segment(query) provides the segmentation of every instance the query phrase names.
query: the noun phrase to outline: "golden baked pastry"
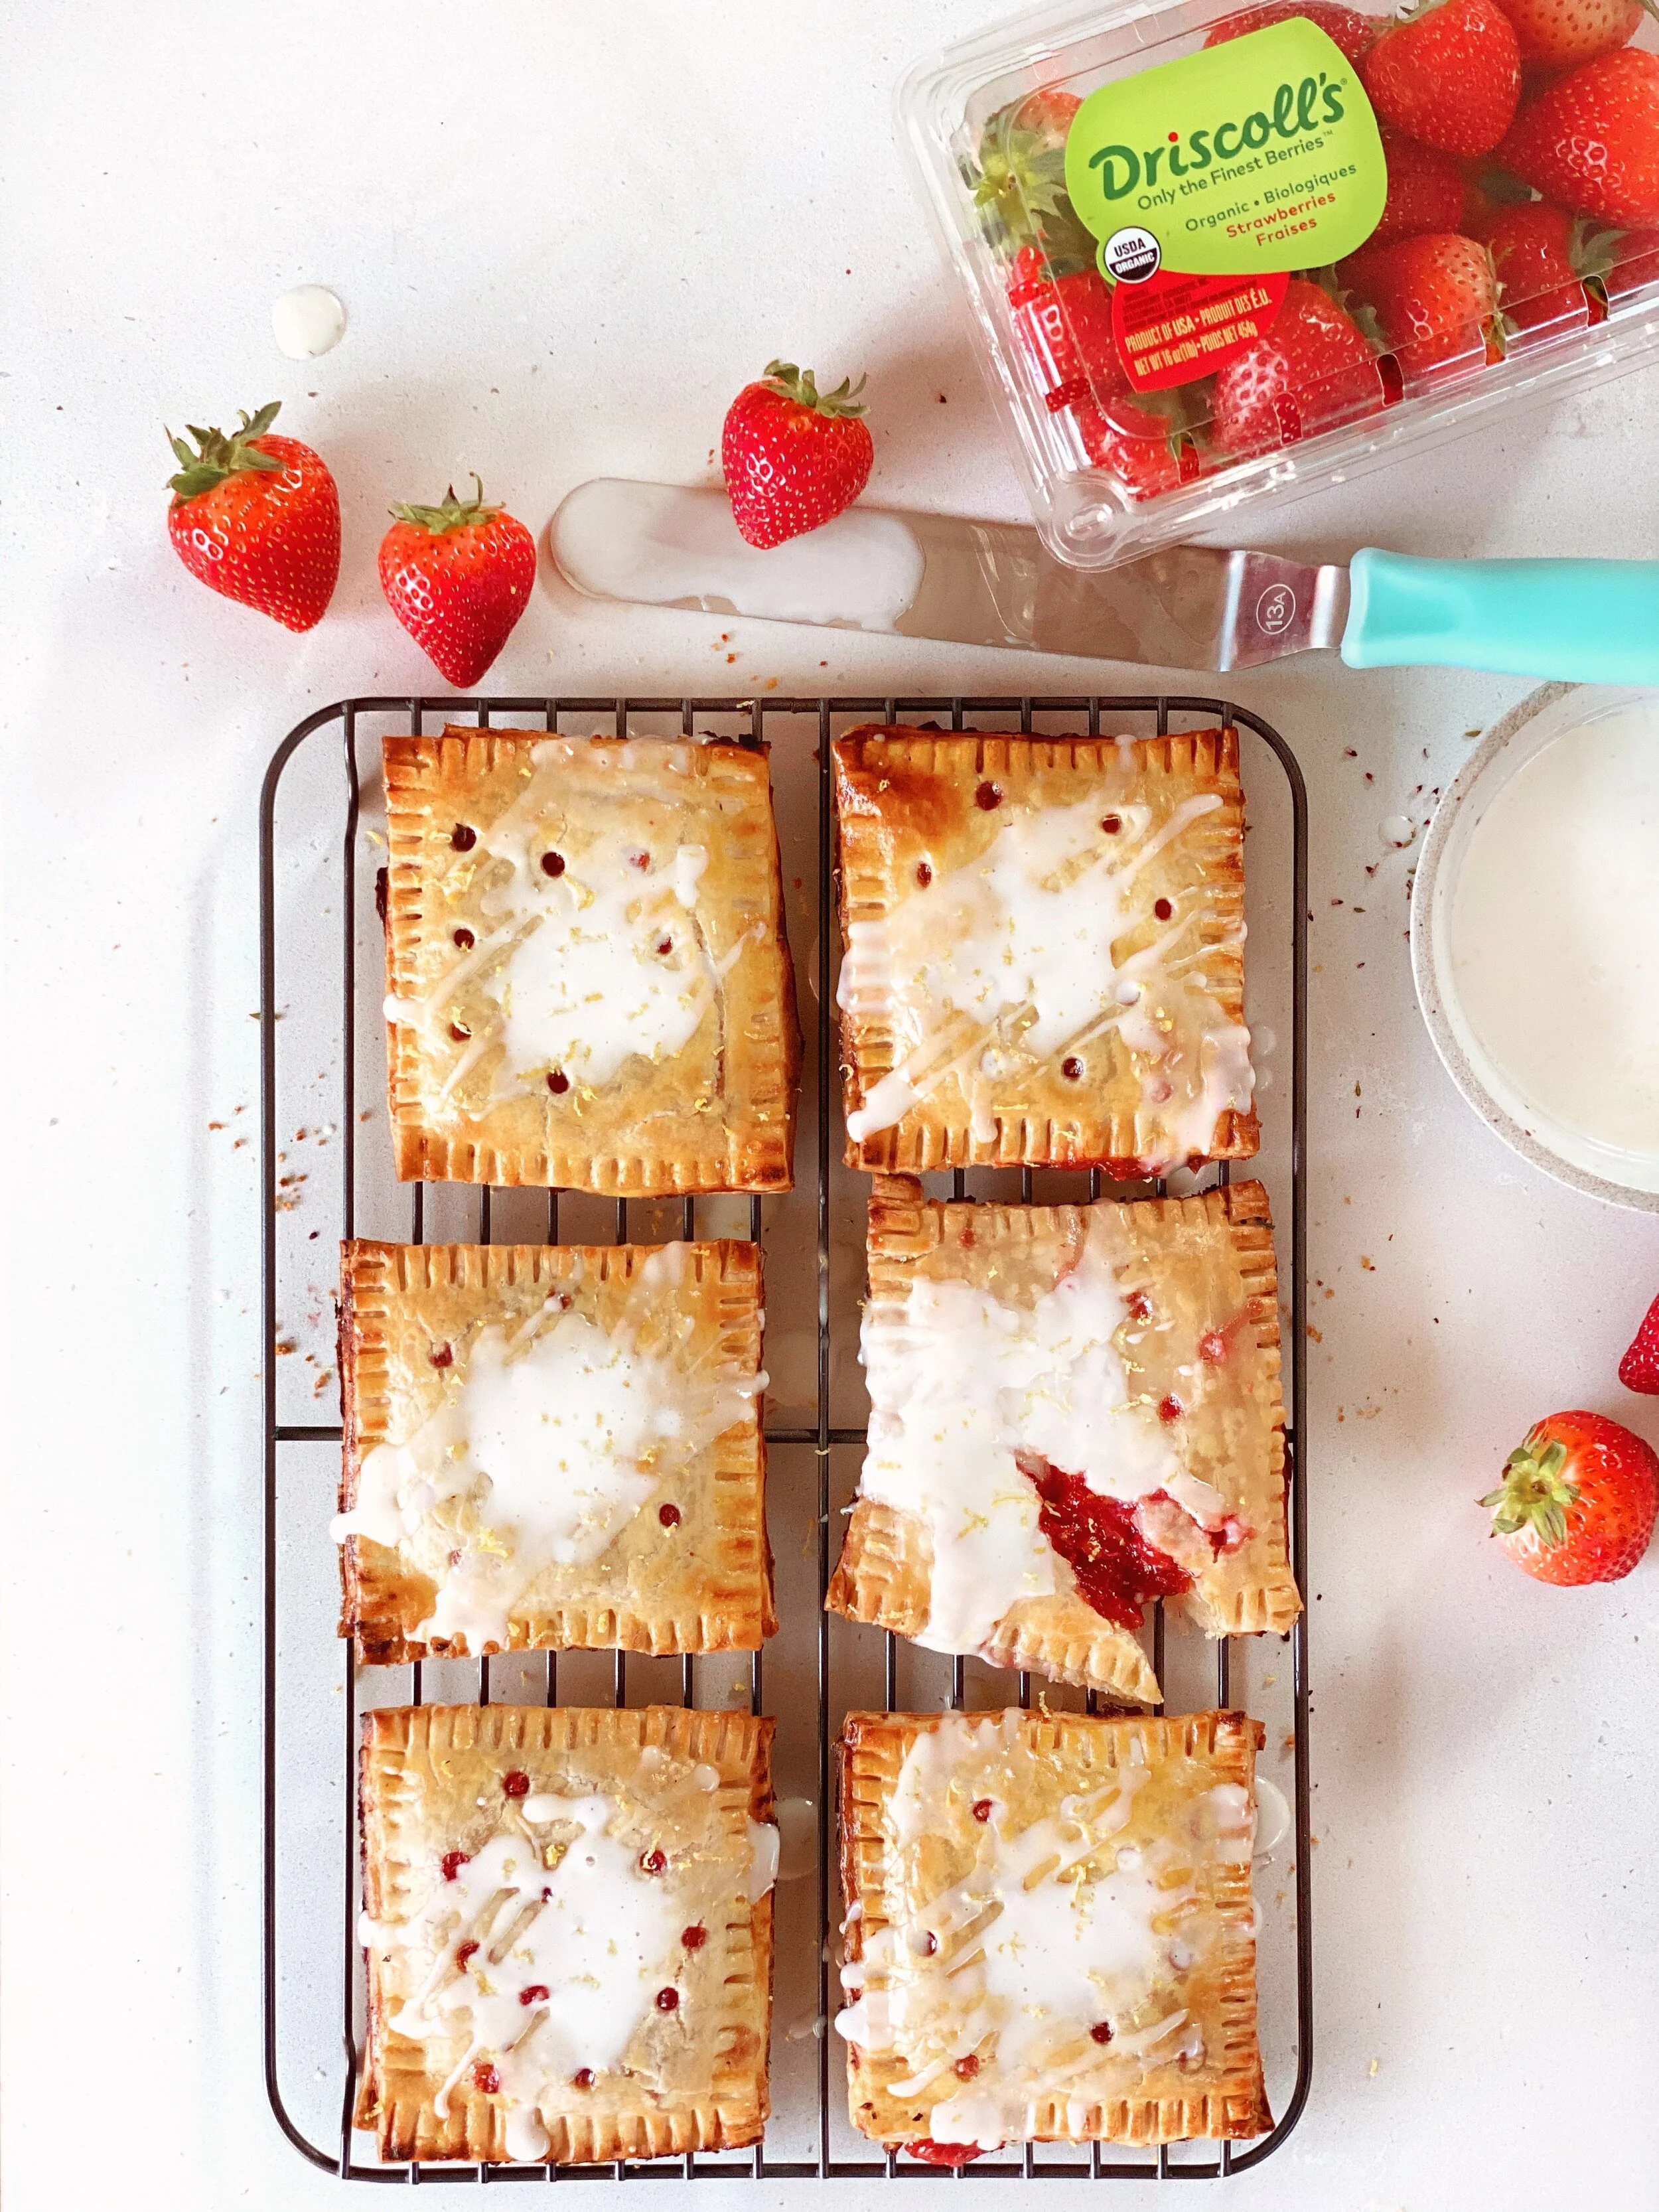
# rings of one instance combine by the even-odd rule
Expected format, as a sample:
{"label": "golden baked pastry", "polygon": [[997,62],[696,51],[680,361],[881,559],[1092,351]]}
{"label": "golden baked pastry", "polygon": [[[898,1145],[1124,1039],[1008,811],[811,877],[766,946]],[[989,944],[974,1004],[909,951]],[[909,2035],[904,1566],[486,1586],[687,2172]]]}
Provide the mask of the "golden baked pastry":
{"label": "golden baked pastry", "polygon": [[1271,2127],[1257,2041],[1251,1871],[1259,1723],[1237,1713],[1109,1719],[1012,1711],[988,1716],[849,1714],[842,1739],[839,1785],[848,2007],[836,2023],[848,2045],[849,2107],[854,2125],[884,2143],[972,2154],[1010,2142],[1103,2141],[1142,2144],[1258,2135]]}
{"label": "golden baked pastry", "polygon": [[382,2158],[574,2164],[736,2147],[757,2140],[766,2118],[773,1942],[771,1887],[778,1858],[769,1771],[770,1719],[659,1708],[624,1711],[493,1706],[386,1709],[367,1715],[361,1765],[363,1893],[369,2021],[355,2124],[376,2133]]}
{"label": "golden baked pastry", "polygon": [[662,1654],[757,1649],[776,1627],[764,1516],[765,1455],[761,1421],[761,1255],[748,1241],[639,1247],[413,1246],[358,1241],[343,1246],[340,1331],[345,1449],[337,1522],[343,1592],[341,1633],[356,1637],[362,1658],[376,1664],[517,1648],[617,1648]]}
{"label": "golden baked pastry", "polygon": [[877,1178],[868,1228],[869,1291],[861,1333],[872,1409],[861,1483],[827,1602],[833,1609],[943,1650],[1096,1688],[1123,1701],[1158,1702],[1161,1692],[1136,1636],[1151,1598],[1176,1596],[1210,1635],[1287,1630],[1301,1608],[1287,1555],[1276,1268],[1267,1192],[1253,1182],[1184,1198],[1042,1207],[926,1200],[914,1178]]}
{"label": "golden baked pastry", "polygon": [[834,744],[844,951],[840,974],[848,1164],[884,1171],[1012,1164],[1102,1166],[1120,1180],[1153,1175],[1192,1159],[1249,1156],[1259,1144],[1243,1003],[1243,808],[1235,730],[1144,739],[956,735],[871,726],[845,735]]}
{"label": "golden baked pastry", "polygon": [[789,1188],[799,1045],[765,751],[730,744],[449,730],[441,737],[388,737],[383,749],[389,849],[386,904],[390,1109],[397,1172],[401,1178],[567,1187],[621,1195]]}

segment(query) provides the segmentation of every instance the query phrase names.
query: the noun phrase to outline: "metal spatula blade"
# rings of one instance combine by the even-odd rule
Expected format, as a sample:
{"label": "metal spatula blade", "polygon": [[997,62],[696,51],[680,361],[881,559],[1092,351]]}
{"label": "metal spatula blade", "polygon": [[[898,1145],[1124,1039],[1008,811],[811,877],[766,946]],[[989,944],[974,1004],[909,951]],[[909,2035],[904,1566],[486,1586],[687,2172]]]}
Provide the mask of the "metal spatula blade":
{"label": "metal spatula blade", "polygon": [[1310,649],[1337,648],[1351,666],[1446,665],[1568,681],[1659,684],[1659,563],[1568,560],[1446,562],[1363,550],[1350,566],[1301,564],[1274,554],[1178,545],[1101,574],[1056,562],[1030,526],[854,507],[819,529],[762,552],[741,539],[723,491],[596,478],[568,495],[550,527],[554,559],[568,582],[589,596],[969,644],[1228,673]]}

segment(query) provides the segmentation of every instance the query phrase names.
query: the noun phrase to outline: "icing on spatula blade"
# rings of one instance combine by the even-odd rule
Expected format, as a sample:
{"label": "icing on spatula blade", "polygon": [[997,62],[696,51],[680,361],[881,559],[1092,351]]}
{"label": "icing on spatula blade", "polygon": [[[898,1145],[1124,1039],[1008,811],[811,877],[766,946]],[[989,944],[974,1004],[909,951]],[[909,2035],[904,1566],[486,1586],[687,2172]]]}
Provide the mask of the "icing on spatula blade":
{"label": "icing on spatula blade", "polygon": [[599,598],[981,646],[1225,672],[1340,641],[1347,606],[1346,571],[1291,562],[1273,555],[1191,546],[1170,548],[1103,575],[1076,571],[1052,559],[1030,526],[854,507],[821,528],[764,551],[749,546],[738,532],[723,491],[598,478],[569,493],[550,525],[551,550],[561,573],[577,591]]}

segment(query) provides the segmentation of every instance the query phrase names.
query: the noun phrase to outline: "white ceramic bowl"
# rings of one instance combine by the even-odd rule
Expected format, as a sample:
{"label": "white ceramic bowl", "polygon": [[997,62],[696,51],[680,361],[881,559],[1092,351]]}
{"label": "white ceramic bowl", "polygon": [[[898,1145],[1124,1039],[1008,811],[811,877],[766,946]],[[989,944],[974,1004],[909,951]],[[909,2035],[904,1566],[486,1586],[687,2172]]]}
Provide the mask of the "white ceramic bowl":
{"label": "white ceramic bowl", "polygon": [[1581,1192],[1622,1207],[1659,1212],[1659,1152],[1626,1152],[1556,1121],[1528,1098],[1486,1050],[1460,1001],[1451,957],[1451,917],[1464,859],[1480,820],[1510,780],[1553,739],[1602,715],[1656,697],[1652,692],[1558,684],[1542,686],[1490,729],[1441,802],[1426,835],[1413,889],[1410,947],[1419,1003],[1438,1054],[1465,1099],[1515,1152],[1553,1178]]}

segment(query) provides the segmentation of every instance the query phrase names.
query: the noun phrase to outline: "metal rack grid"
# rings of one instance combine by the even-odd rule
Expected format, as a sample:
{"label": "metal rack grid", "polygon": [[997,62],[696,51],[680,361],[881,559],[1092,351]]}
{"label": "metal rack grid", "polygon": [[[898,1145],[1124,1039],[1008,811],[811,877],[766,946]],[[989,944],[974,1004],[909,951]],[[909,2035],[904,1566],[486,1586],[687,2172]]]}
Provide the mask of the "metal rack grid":
{"label": "metal rack grid", "polygon": [[[1291,750],[1267,722],[1226,701],[1206,697],[1102,696],[920,698],[366,698],[336,702],[305,718],[276,748],[264,782],[260,809],[264,1523],[263,1972],[264,2063],[268,2098],[279,2126],[307,2160],[348,2180],[408,2184],[537,2179],[949,2178],[950,2171],[869,2147],[865,2155],[835,2154],[830,2116],[840,2083],[829,2027],[833,1929],[831,1621],[821,1607],[831,1570],[831,1449],[863,1441],[863,1428],[831,1424],[830,1209],[835,925],[830,752],[832,720],[931,720],[935,726],[1033,728],[1036,715],[1085,718],[1089,733],[1147,722],[1162,736],[1178,716],[1251,732],[1284,773],[1290,802],[1291,1221],[1277,1225],[1281,1254],[1288,1252],[1291,1378],[1286,1436],[1287,1522],[1297,1584],[1307,1593],[1304,1435],[1307,811],[1304,784]],[[357,1054],[360,724],[389,719],[418,734],[428,720],[557,730],[567,716],[600,720],[623,737],[644,718],[676,717],[685,737],[704,719],[738,720],[739,742],[763,744],[775,719],[817,721],[817,1399],[811,1425],[766,1428],[768,1446],[810,1445],[817,1462],[817,2013],[816,2154],[769,2158],[764,2140],[748,2152],[592,2166],[380,2166],[357,2157],[351,2125],[362,2031],[361,1960],[356,1926],[358,1668],[343,1667],[343,1909],[326,1942],[339,1962],[345,2075],[337,2147],[324,2148],[292,2117],[282,2076],[279,1855],[285,1817],[279,1773],[286,1747],[278,1604],[278,1549],[292,1506],[278,1475],[285,1446],[337,1443],[340,1426],[280,1420],[277,1377],[279,1267],[276,819],[280,781],[301,746],[332,729],[344,768],[340,1028],[341,1235],[353,1235],[357,1209]],[[955,2170],[956,2176],[1197,2180],[1245,2172],[1273,2153],[1298,2122],[1312,2078],[1312,1999],[1308,1650],[1306,1612],[1291,1632],[1295,1928],[1295,2081],[1272,2131],[1243,2147],[1224,2142],[1200,2160],[1166,2147],[1139,2158],[1108,2157],[1111,2146],[1025,2146],[1017,2160],[990,2154]],[[1214,1698],[1226,1707],[1233,1688],[1231,1641],[1215,1645]],[[428,1228],[426,1186],[410,1188],[409,1238],[420,1243]],[[898,1638],[886,1633],[884,1677],[888,1710],[898,1700]],[[538,1661],[540,1695],[556,1701],[558,1654],[510,1655]],[[491,1701],[493,1661],[465,1662],[480,1704]],[[476,1236],[490,1241],[494,1193],[476,1189]],[[628,1702],[628,1656],[611,1654],[614,1702]],[[698,1662],[680,1661],[680,1701],[698,1702]],[[1154,1607],[1152,1664],[1165,1679],[1163,1602]],[[750,1657],[748,1700],[763,1711],[763,1654]],[[560,1240],[560,1192],[545,1194],[545,1237]],[[949,1662],[949,1705],[964,1705],[964,1663]],[[698,1200],[681,1200],[678,1235],[694,1237]],[[614,1200],[615,1239],[628,1239],[630,1201]],[[423,1666],[405,1668],[408,1702],[422,1699]],[[763,1238],[763,1201],[748,1201],[748,1236]],[[1031,1676],[1018,1675],[1018,1704],[1030,1705]],[[1086,1178],[1091,1198],[1108,1191],[1097,1170]],[[1022,1199],[1032,1198],[1032,1170],[1019,1170]],[[967,1195],[960,1170],[951,1179],[954,1196]]]}

